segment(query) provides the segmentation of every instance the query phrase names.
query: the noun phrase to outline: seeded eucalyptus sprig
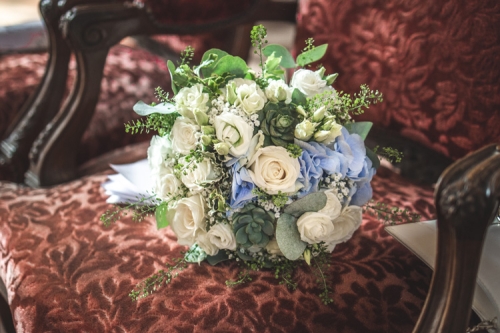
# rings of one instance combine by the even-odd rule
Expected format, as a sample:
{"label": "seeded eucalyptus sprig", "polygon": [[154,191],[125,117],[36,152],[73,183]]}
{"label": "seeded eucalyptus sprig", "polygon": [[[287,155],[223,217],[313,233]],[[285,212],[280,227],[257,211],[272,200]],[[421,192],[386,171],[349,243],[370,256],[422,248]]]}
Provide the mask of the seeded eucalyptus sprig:
{"label": "seeded eucalyptus sprig", "polygon": [[262,50],[263,50],[264,45],[268,43],[267,36],[267,32],[266,28],[262,25],[257,25],[252,28],[251,33],[250,32],[252,46],[256,48],[256,50],[254,50],[254,54],[258,55],[260,59],[260,67],[262,68],[264,67]]}
{"label": "seeded eucalyptus sprig", "polygon": [[375,216],[385,224],[392,225],[399,224],[416,222],[420,221],[421,217],[419,214],[409,212],[408,209],[401,209],[397,207],[390,207],[386,204],[381,202],[375,202],[374,200],[370,200],[363,208],[364,212],[366,212],[370,215]]}

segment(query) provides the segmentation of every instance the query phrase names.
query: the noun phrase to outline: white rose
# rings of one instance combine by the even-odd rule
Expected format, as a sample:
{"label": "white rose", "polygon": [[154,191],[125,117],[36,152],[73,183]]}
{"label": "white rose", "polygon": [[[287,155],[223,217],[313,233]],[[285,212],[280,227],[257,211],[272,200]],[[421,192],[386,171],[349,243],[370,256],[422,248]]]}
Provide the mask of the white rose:
{"label": "white rose", "polygon": [[270,80],[268,85],[265,90],[265,94],[269,101],[276,103],[276,102],[283,101],[287,104],[291,103],[292,98],[293,88],[291,88],[282,80]]}
{"label": "white rose", "polygon": [[230,145],[229,154],[235,157],[240,157],[246,154],[250,145],[251,140],[253,136],[253,128],[240,116],[228,112],[224,112],[215,118],[214,123],[217,139]]}
{"label": "white rose", "polygon": [[175,151],[185,155],[189,154],[191,149],[195,149],[198,140],[196,135],[200,130],[200,126],[197,125],[189,119],[184,117],[180,117],[175,120],[170,136],[172,141],[172,146]]}
{"label": "white rose", "polygon": [[333,190],[328,190],[323,193],[327,196],[327,201],[324,207],[320,210],[317,212],[327,215],[333,220],[334,220],[341,215],[342,209],[342,205],[337,196],[336,192]]}
{"label": "white rose", "polygon": [[161,172],[155,177],[154,176],[153,191],[157,197],[165,201],[170,199],[176,195],[180,193],[182,183],[174,174],[172,168],[166,168]]}
{"label": "white rose", "polygon": [[193,192],[197,192],[203,190],[205,184],[212,182],[219,179],[220,175],[215,165],[210,158],[205,157],[201,162],[192,165],[183,158],[179,160],[180,163],[187,166],[183,171],[184,171],[181,177],[181,180],[184,185]]}
{"label": "white rose", "polygon": [[174,98],[176,105],[177,110],[181,115],[194,121],[195,117],[194,113],[197,111],[206,112],[208,109],[207,103],[209,99],[209,94],[203,92],[203,84],[196,84],[191,87],[186,87],[181,89]]}
{"label": "white rose", "polygon": [[340,216],[333,220],[334,230],[332,234],[328,237],[327,244],[336,244],[344,242],[350,239],[353,233],[358,229],[361,224],[362,220],[362,207],[352,205],[345,208],[342,212]]}
{"label": "white rose", "polygon": [[267,101],[267,99],[264,93],[255,81],[244,79],[238,78],[227,82],[230,86],[234,85],[235,89],[236,99],[234,103],[237,106],[241,106],[244,111],[249,115],[257,112],[261,110],[264,106]]}
{"label": "white rose", "polygon": [[176,205],[168,210],[166,218],[170,223],[172,229],[178,239],[178,243],[181,245],[190,246],[194,244],[197,232],[201,230],[205,232],[206,228],[205,213],[206,209],[205,205],[205,201],[199,193],[190,197],[184,198],[178,201]]}
{"label": "white rose", "polygon": [[322,213],[316,212],[308,212],[301,215],[297,221],[297,225],[301,238],[301,240],[310,244],[315,244],[321,242],[329,242],[329,237],[334,231],[334,226],[331,219],[328,215]]}
{"label": "white rose", "polygon": [[319,73],[310,70],[304,69],[298,69],[293,75],[290,85],[291,87],[299,89],[307,97],[312,97],[317,94],[325,91],[326,85],[326,81],[322,79]]}
{"label": "white rose", "polygon": [[269,194],[276,194],[280,191],[283,193],[292,193],[297,191],[296,182],[300,174],[300,165],[297,158],[292,158],[289,153],[285,148],[278,146],[269,146],[257,150],[249,162],[249,173],[254,183],[265,192]]}
{"label": "white rose", "polygon": [[306,119],[301,122],[301,123],[297,124],[295,128],[294,133],[295,138],[296,138],[303,141],[308,141],[313,135],[315,130],[318,125],[318,124],[310,122],[310,121]]}
{"label": "white rose", "polygon": [[225,223],[220,223],[214,225],[208,232],[208,236],[211,243],[215,245],[218,249],[222,249],[235,250],[236,248],[236,241],[235,236],[232,230],[231,226]]}
{"label": "white rose", "polygon": [[320,142],[318,143],[328,144],[334,141],[337,137],[341,135],[341,132],[342,126],[333,121],[330,121],[323,125],[321,129],[314,134],[314,137],[315,141]]}
{"label": "white rose", "polygon": [[196,238],[196,242],[200,247],[200,248],[204,250],[208,255],[213,256],[217,254],[219,250],[219,248],[211,241],[209,233],[203,230],[199,230],[197,233]]}
{"label": "white rose", "polygon": [[280,249],[279,247],[276,239],[271,239],[268,243],[265,248],[269,254],[283,256],[283,254]]}
{"label": "white rose", "polygon": [[166,166],[165,160],[172,154],[172,144],[167,135],[162,137],[156,135],[152,137],[150,144],[147,151],[148,161],[149,166],[152,173],[161,173]]}

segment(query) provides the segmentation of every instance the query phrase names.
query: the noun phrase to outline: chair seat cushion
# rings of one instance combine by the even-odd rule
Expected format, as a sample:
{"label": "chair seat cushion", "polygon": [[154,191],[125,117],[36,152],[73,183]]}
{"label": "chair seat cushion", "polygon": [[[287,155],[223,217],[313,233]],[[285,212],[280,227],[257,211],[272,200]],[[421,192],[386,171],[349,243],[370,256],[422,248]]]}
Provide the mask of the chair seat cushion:
{"label": "chair seat cushion", "polygon": [[[232,288],[226,287],[225,280],[236,279],[240,270],[236,263],[191,265],[169,284],[153,295],[136,302],[131,301],[128,294],[137,283],[162,268],[163,264],[181,256],[182,247],[177,244],[175,236],[169,227],[158,231],[152,218],[137,224],[127,217],[106,228],[99,220],[100,215],[110,208],[100,186],[107,176],[102,173],[48,189],[31,189],[8,183],[0,184],[0,275],[6,286],[16,329],[20,332],[214,332],[265,332],[410,332],[418,317],[431,279],[431,271],[422,262],[386,233],[383,224],[368,216],[349,242],[338,245],[332,255],[329,273],[334,302],[324,306],[318,296],[321,291],[316,285],[314,276],[305,264],[295,271],[294,277],[298,284],[297,290],[290,291],[276,280],[272,271],[251,272],[252,282]],[[375,197],[389,204],[397,204],[418,212],[426,219],[432,217],[432,189],[415,187],[389,170],[380,169],[373,182]]]}

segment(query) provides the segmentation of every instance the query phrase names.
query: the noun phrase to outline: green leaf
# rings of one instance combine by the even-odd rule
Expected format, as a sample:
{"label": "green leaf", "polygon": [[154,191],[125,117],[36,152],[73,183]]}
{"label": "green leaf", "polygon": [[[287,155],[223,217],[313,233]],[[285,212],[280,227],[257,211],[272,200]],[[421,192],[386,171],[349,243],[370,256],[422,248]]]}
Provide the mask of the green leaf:
{"label": "green leaf", "polygon": [[307,101],[306,97],[301,91],[296,88],[295,88],[292,94],[292,103],[296,105],[306,105]]}
{"label": "green leaf", "polygon": [[244,78],[248,71],[248,67],[246,63],[242,58],[230,55],[226,55],[219,60],[216,64],[213,70],[212,74],[222,75],[226,73],[234,74],[233,75],[238,78]]}
{"label": "green leaf", "polygon": [[201,62],[203,64],[205,61],[210,60],[214,60],[214,62],[209,65],[205,66],[200,70],[204,78],[210,77],[217,62],[222,58],[227,55],[228,55],[228,53],[222,50],[213,48],[207,51],[203,54]]}
{"label": "green leaf", "polygon": [[322,192],[316,192],[307,195],[300,199],[295,201],[284,209],[284,212],[298,218],[303,214],[307,212],[317,212],[325,207],[327,200],[327,196]]}
{"label": "green leaf", "polygon": [[366,147],[366,154],[368,158],[372,161],[372,164],[373,168],[378,169],[380,165],[380,161],[377,154],[373,152],[370,148]]}
{"label": "green leaf", "polygon": [[172,90],[174,94],[177,94],[179,90],[174,81],[174,74],[176,69],[174,63],[170,60],[168,60],[167,63],[167,67],[168,67],[171,78],[171,82]]}
{"label": "green leaf", "polygon": [[288,50],[284,47],[280,45],[274,44],[270,44],[263,49],[263,54],[268,57],[274,52],[275,56],[277,57],[281,57],[281,60],[280,65],[285,68],[295,68],[296,66],[295,62],[292,56]]}
{"label": "green leaf", "polygon": [[300,235],[296,223],[298,218],[288,214],[284,213],[280,215],[280,216],[277,222],[276,233],[276,239],[279,247],[282,252],[287,259],[292,260],[297,260],[303,253],[306,248],[307,244],[300,239]]}
{"label": "green leaf", "polygon": [[373,125],[373,123],[371,122],[350,122],[352,123],[348,123],[344,124],[344,126],[348,131],[351,134],[357,134],[364,140],[365,140]]}
{"label": "green leaf", "polygon": [[206,259],[209,264],[213,266],[219,263],[224,261],[229,260],[229,258],[225,251],[219,251],[216,255],[212,256],[208,255]]}
{"label": "green leaf", "polygon": [[319,60],[325,55],[327,48],[328,44],[324,44],[322,45],[314,48],[308,51],[301,53],[297,58],[297,64],[302,67],[309,64]]}
{"label": "green leaf", "polygon": [[169,221],[168,221],[166,216],[168,211],[168,207],[166,204],[162,204],[158,206],[157,207],[155,211],[155,216],[157,224],[157,229],[160,229],[168,226],[169,225]]}
{"label": "green leaf", "polygon": [[175,112],[176,112],[175,106],[173,104],[169,103],[161,103],[154,106],[151,106],[147,104],[142,101],[138,101],[133,107],[133,109],[138,115],[142,116],[146,116],[154,113],[165,114],[169,114]]}

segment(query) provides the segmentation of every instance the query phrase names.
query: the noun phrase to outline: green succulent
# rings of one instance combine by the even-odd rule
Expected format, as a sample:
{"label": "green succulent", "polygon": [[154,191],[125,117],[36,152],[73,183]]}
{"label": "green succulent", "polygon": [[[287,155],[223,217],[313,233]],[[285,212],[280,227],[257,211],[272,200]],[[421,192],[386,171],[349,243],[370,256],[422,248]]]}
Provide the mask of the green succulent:
{"label": "green succulent", "polygon": [[254,245],[261,247],[265,247],[274,233],[274,214],[252,204],[248,204],[242,209],[233,215],[233,230],[236,236],[236,242],[244,248],[248,248]]}
{"label": "green succulent", "polygon": [[275,145],[285,147],[290,143],[294,143],[294,131],[298,121],[298,115],[292,105],[287,105],[283,103],[268,103],[260,113],[261,129],[265,136],[264,146]]}

